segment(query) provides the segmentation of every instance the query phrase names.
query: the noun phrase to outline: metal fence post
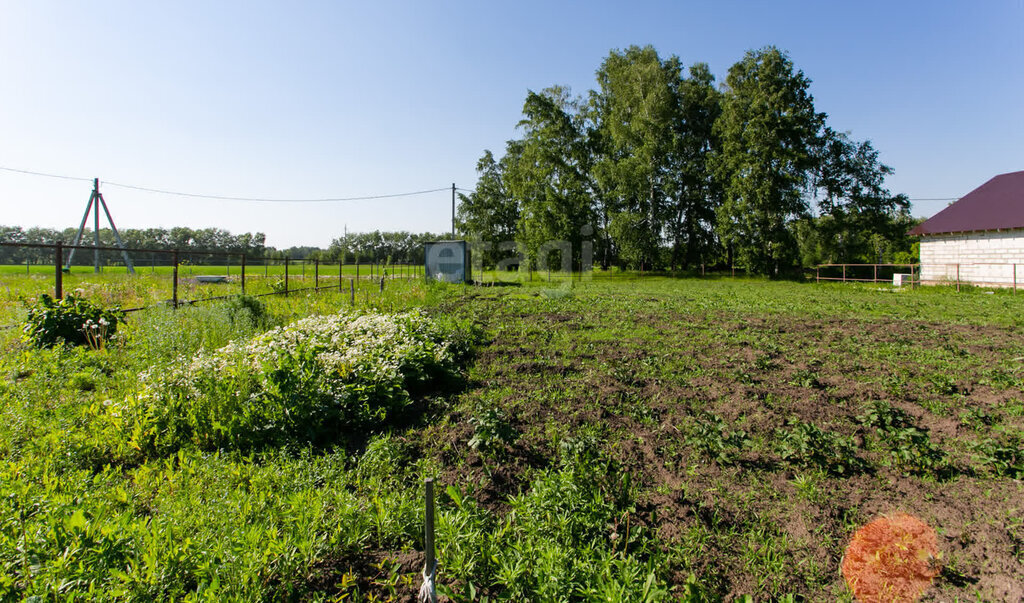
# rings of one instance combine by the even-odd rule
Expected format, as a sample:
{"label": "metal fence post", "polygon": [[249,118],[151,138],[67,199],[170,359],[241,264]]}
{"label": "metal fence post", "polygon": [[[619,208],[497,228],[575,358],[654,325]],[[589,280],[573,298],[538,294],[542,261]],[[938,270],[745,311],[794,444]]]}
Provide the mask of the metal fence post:
{"label": "metal fence post", "polygon": [[241,260],[241,264],[240,268],[241,274],[240,273],[241,285],[241,292],[244,296],[246,292],[246,255],[242,253]]}
{"label": "metal fence post", "polygon": [[178,273],[179,253],[177,249],[173,253],[172,260],[173,264],[172,277],[173,282],[172,285],[172,307],[176,309],[178,306]]}
{"label": "metal fence post", "polygon": [[289,282],[288,284],[289,268],[289,258],[285,256],[284,261],[284,296],[287,297],[289,289],[288,290]]}
{"label": "metal fence post", "polygon": [[343,269],[344,263],[343,259],[339,261],[339,294],[343,292]]}
{"label": "metal fence post", "polygon": [[1017,290],[1017,263],[1013,264],[1013,293],[1016,294]]}
{"label": "metal fence post", "polygon": [[63,246],[62,242],[58,241],[56,244],[55,253],[55,299],[59,300],[63,298],[62,287],[62,268]]}
{"label": "metal fence post", "polygon": [[960,263],[956,264],[956,288],[957,292],[960,292]]}
{"label": "metal fence post", "polygon": [[319,260],[315,258],[314,263],[314,267],[315,271],[314,278],[314,288],[317,292],[319,289]]}

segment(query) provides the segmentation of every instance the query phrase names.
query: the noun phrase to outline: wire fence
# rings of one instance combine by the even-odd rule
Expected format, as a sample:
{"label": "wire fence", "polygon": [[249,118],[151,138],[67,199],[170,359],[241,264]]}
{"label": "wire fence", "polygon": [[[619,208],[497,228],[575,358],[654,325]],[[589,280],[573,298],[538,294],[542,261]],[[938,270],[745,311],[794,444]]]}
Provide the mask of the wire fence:
{"label": "wire fence", "polygon": [[1021,269],[1022,265],[1015,263],[927,263],[923,264],[822,264],[815,267],[815,282],[829,281],[850,282],[868,282],[873,283],[890,282],[896,285],[908,285],[912,287],[923,285],[945,285],[954,286],[958,292],[965,286],[1000,288],[1011,289],[1015,295],[1018,287],[1024,284],[1024,273]]}
{"label": "wire fence", "polygon": [[[250,257],[243,253],[172,249],[166,250],[45,244],[0,243],[4,247],[16,247],[46,252],[52,260],[42,263],[37,252],[32,261],[26,260],[24,272],[17,266],[0,266],[0,299],[9,303],[46,294],[60,300],[68,293],[78,296],[116,298],[130,302],[124,312],[135,312],[162,306],[178,307],[246,295],[260,297],[332,290],[355,298],[357,282],[375,281],[382,292],[387,280],[425,279],[423,265],[407,263],[323,261],[316,259],[294,259],[287,257]],[[4,281],[20,274],[29,278],[21,278],[13,291]],[[141,277],[133,282],[109,277],[131,273]],[[130,267],[120,260],[122,251],[130,253],[134,259]],[[75,257],[77,265],[68,265],[68,259],[74,251],[88,252]],[[1,325],[0,329],[11,329],[18,325]],[[92,265],[83,264],[87,260],[94,260]]]}

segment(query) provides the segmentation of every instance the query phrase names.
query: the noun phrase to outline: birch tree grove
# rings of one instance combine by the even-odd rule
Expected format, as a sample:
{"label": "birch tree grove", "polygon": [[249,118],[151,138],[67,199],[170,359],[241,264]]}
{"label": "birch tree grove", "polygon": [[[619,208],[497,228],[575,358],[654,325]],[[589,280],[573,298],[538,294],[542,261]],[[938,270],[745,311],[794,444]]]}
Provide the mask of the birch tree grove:
{"label": "birch tree grove", "polygon": [[[808,79],[782,50],[772,47],[749,51],[730,70],[720,87],[707,64],[698,62],[686,69],[678,56],[661,57],[651,45],[611,51],[596,69],[596,88],[579,97],[560,85],[527,94],[519,127],[523,136],[506,144],[506,155],[497,161],[488,150],[478,164],[479,179],[475,192],[464,196],[459,225],[464,235],[484,242],[515,239],[530,265],[547,260],[551,241],[563,241],[571,247],[573,265],[578,267],[583,240],[593,244],[595,264],[669,271],[734,265],[755,274],[784,274],[819,257],[827,248],[831,261],[878,261],[884,249],[906,248],[907,198],[889,193],[883,182],[893,169],[880,163],[871,142],[857,142],[827,126],[827,115],[816,110]],[[484,261],[498,264],[503,253],[491,244]]]}

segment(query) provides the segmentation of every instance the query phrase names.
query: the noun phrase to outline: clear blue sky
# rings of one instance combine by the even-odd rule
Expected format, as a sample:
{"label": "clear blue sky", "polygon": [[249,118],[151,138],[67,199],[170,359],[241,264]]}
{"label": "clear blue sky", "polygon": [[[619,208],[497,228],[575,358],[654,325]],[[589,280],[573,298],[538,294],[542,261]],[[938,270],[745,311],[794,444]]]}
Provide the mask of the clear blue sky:
{"label": "clear blue sky", "polygon": [[[881,2],[410,2],[94,1],[0,0],[0,166],[200,194],[270,198],[347,197],[475,185],[475,162],[485,148],[499,153],[515,131],[526,91],[562,83],[580,94],[594,86],[594,71],[611,49],[651,43],[663,56],[677,55],[687,64],[706,61],[720,81],[746,50],[772,44],[786,51],[810,79],[817,109],[828,113],[830,126],[872,142],[895,172],[887,186],[916,199],[962,196],[995,174],[1024,169],[1024,0]],[[265,232],[271,246],[326,245],[347,226],[350,231],[383,230],[446,231],[450,223],[450,192],[391,200],[292,205],[187,199],[107,186],[102,189],[119,227],[191,226]],[[90,184],[0,171],[0,224],[59,227],[77,225],[90,193]],[[914,204],[914,214],[930,216],[947,203],[922,201]]]}

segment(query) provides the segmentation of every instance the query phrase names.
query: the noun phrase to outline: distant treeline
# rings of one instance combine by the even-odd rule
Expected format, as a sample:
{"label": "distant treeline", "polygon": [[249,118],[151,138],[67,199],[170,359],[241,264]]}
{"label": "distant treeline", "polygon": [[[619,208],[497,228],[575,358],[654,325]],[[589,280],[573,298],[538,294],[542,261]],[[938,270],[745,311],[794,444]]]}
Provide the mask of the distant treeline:
{"label": "distant treeline", "polygon": [[[150,250],[179,250],[181,261],[199,264],[239,263],[243,254],[250,260],[261,258],[279,260],[283,258],[371,263],[423,263],[423,242],[442,239],[448,236],[429,233],[390,232],[350,233],[335,239],[327,249],[307,246],[278,249],[266,246],[264,233],[233,234],[226,230],[217,228],[195,229],[184,227],[172,228],[122,229],[118,231],[125,247]],[[11,243],[52,245],[59,241],[69,246],[74,240],[78,228],[72,227],[61,230],[36,227],[25,229],[20,226],[0,226],[0,242]],[[39,248],[0,246],[0,264],[53,264],[53,251]],[[134,253],[129,255],[134,263],[165,265],[171,263],[170,255]],[[114,235],[110,229],[100,229],[100,247],[117,247]],[[93,261],[92,251],[78,250],[73,259],[74,265],[91,265]],[[122,264],[121,254],[114,252],[102,252],[102,264]],[[87,229],[80,245],[93,246],[93,232]],[[223,257],[224,253],[233,254],[231,258]]]}
{"label": "distant treeline", "polygon": [[[815,110],[809,81],[784,52],[772,47],[750,52],[730,68],[724,84],[718,86],[706,63],[696,63],[686,69],[678,57],[661,58],[652,47],[634,47],[610,53],[596,71],[597,88],[579,97],[560,85],[527,94],[519,127],[523,137],[508,141],[500,158],[486,150],[476,166],[479,177],[475,190],[463,196],[458,215],[460,232],[485,244],[485,263],[536,263],[553,252],[550,240],[570,242],[576,266],[591,253],[595,264],[654,269],[685,269],[705,265],[735,265],[754,273],[775,274],[818,263],[909,261],[914,247],[905,234],[914,224],[906,195],[892,195],[883,182],[893,169],[883,164],[870,142],[859,142],[827,125],[827,115]],[[499,243],[515,239],[518,247]]]}

